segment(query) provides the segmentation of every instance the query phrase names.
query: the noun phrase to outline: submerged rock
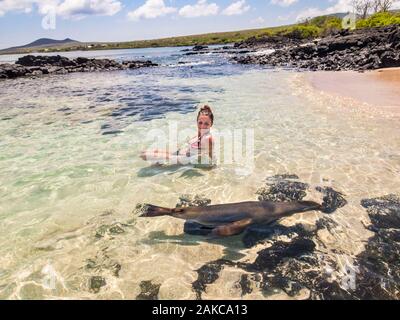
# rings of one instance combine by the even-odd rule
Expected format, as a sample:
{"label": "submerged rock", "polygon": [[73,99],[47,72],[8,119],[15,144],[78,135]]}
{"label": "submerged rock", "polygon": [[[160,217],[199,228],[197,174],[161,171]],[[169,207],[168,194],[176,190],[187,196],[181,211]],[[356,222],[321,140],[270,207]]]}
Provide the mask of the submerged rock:
{"label": "submerged rock", "polygon": [[211,199],[205,198],[204,196],[198,195],[191,196],[186,194],[179,197],[179,201],[176,206],[177,208],[186,207],[195,207],[200,206],[198,207],[206,206],[211,204]]}
{"label": "submerged rock", "polygon": [[336,191],[330,187],[319,187],[319,186],[315,189],[323,194],[323,204],[322,202],[323,210],[321,210],[325,213],[331,213],[335,211],[339,208],[343,207],[347,204],[347,200],[345,199],[343,194],[337,191]]}
{"label": "submerged rock", "polygon": [[242,274],[238,283],[241,289],[241,295],[243,296],[247,294],[253,293],[252,282],[250,278],[250,275],[246,274]]}
{"label": "submerged rock", "polygon": [[205,290],[207,285],[214,283],[219,277],[220,272],[224,266],[232,266],[236,264],[228,260],[221,259],[219,260],[210,262],[204,265],[197,270],[198,278],[192,283],[192,287],[196,293],[197,299],[201,299],[202,294]]}
{"label": "submerged rock", "polygon": [[148,204],[140,203],[138,203],[133,210],[132,213],[135,216],[139,216],[146,212],[147,212],[148,208]]}
{"label": "submerged rock", "polygon": [[312,253],[315,249],[315,245],[313,241],[309,239],[305,238],[297,238],[290,243],[279,241],[274,243],[271,247],[264,249],[259,252],[255,262],[245,267],[250,271],[273,271],[279,263],[281,263],[284,259],[293,258],[298,258],[306,254]]}
{"label": "submerged rock", "polygon": [[125,232],[125,231],[123,228],[123,224],[116,222],[118,223],[116,223],[109,225],[102,225],[98,228],[96,229],[95,233],[95,237],[97,238],[101,238],[107,235],[109,236],[113,236],[121,234]]}
{"label": "submerged rock", "polygon": [[192,48],[193,51],[197,51],[201,50],[208,49],[208,46],[202,45],[197,45]]}
{"label": "submerged rock", "polygon": [[400,229],[400,198],[396,195],[389,195],[372,199],[363,199],[360,204],[365,208],[366,208],[372,223],[373,227],[380,229],[380,228],[387,229],[391,228]]}
{"label": "submerged rock", "polygon": [[117,262],[109,259],[109,257],[105,257],[108,259],[104,259],[100,260],[97,258],[91,259],[87,259],[85,268],[90,271],[103,272],[107,270],[110,271],[113,276],[118,277],[119,277],[119,273],[121,269],[121,265]]}
{"label": "submerged rock", "polygon": [[140,284],[140,288],[141,292],[140,293],[136,298],[138,300],[158,300],[159,289],[160,289],[161,284],[154,284],[150,281],[142,281]]}
{"label": "submerged rock", "polygon": [[267,178],[266,186],[259,189],[259,190],[255,193],[259,195],[258,200],[263,201],[287,202],[294,201],[298,201],[303,199],[307,195],[306,191],[309,187],[309,185],[298,181],[293,181],[298,179],[298,176],[285,174],[283,175],[278,175],[271,177]]}
{"label": "submerged rock", "polygon": [[[347,290],[343,288],[341,282],[332,277],[333,273],[339,271],[335,261],[331,259],[328,255],[323,255],[319,256],[309,250],[312,248],[306,245],[299,247],[303,250],[298,253],[297,257],[283,260],[272,272],[263,272],[260,287],[267,293],[272,292],[276,289],[284,291],[288,296],[293,297],[299,296],[302,290],[308,292],[308,299],[316,300],[325,299],[329,300],[346,299],[352,299],[351,295]],[[293,248],[292,244],[287,244],[287,250],[291,251],[298,248]]]}
{"label": "submerged rock", "polygon": [[361,205],[366,208],[371,221],[370,230],[376,233],[369,239],[364,252],[357,256],[358,271],[356,280],[357,282],[357,294],[364,299],[400,299],[400,267],[399,263],[400,259],[400,197],[394,194],[372,199],[365,199],[361,201]]}
{"label": "submerged rock", "polygon": [[92,276],[89,280],[89,290],[95,293],[98,293],[102,287],[106,285],[106,279],[100,276]]}
{"label": "submerged rock", "polygon": [[305,225],[301,224],[297,224],[290,227],[284,226],[278,223],[275,223],[270,225],[256,226],[250,226],[246,231],[242,239],[243,244],[246,248],[250,248],[258,244],[263,243],[268,240],[276,239],[280,236],[285,236],[291,239],[299,235],[306,237],[311,237],[319,229],[316,227],[310,230],[306,229]]}

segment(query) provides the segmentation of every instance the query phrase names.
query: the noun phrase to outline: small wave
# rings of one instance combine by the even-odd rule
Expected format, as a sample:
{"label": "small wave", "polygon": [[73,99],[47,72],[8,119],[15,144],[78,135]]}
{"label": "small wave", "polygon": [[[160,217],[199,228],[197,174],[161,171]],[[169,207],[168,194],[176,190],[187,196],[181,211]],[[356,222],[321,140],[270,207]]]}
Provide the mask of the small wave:
{"label": "small wave", "polygon": [[211,63],[210,61],[206,61],[188,62],[183,62],[185,61],[175,64],[165,65],[171,67],[193,66],[206,65],[212,64]]}
{"label": "small wave", "polygon": [[269,55],[275,52],[277,50],[275,49],[267,49],[263,50],[260,50],[255,52],[249,53],[247,54],[252,55]]}

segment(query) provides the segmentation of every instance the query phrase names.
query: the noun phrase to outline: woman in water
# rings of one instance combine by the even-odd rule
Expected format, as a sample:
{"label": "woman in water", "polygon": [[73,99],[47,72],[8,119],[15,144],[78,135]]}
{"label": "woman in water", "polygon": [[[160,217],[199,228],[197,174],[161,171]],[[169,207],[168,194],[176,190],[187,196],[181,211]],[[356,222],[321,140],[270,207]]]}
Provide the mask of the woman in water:
{"label": "woman in water", "polygon": [[201,164],[212,165],[213,155],[213,146],[214,142],[210,130],[213,124],[214,118],[211,108],[207,105],[205,105],[199,110],[197,117],[197,125],[198,131],[197,136],[189,140],[184,148],[182,148],[173,153],[163,150],[145,151],[141,153],[141,158],[152,162],[156,164],[168,163],[183,164]]}

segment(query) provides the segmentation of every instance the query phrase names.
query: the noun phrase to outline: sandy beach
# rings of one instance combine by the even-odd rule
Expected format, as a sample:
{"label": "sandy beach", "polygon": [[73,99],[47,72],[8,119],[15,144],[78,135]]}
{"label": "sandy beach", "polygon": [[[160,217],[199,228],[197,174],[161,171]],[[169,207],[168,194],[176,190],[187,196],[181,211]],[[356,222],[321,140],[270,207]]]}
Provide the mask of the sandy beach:
{"label": "sandy beach", "polygon": [[331,94],[352,98],[361,102],[380,107],[393,112],[400,112],[400,68],[390,68],[386,69],[381,69],[362,73],[353,71],[333,72],[316,72],[307,74],[307,78],[315,89]]}

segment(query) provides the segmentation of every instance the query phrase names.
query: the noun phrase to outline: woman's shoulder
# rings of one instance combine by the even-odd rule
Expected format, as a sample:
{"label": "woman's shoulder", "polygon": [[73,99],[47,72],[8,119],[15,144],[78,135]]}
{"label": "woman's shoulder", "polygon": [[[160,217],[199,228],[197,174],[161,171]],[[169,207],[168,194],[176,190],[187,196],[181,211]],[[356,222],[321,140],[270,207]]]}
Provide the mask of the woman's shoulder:
{"label": "woman's shoulder", "polygon": [[211,133],[210,133],[206,135],[205,135],[202,140],[202,141],[207,142],[214,142],[214,139]]}

